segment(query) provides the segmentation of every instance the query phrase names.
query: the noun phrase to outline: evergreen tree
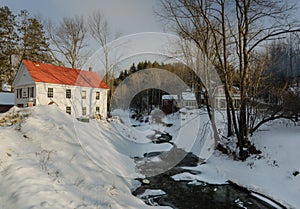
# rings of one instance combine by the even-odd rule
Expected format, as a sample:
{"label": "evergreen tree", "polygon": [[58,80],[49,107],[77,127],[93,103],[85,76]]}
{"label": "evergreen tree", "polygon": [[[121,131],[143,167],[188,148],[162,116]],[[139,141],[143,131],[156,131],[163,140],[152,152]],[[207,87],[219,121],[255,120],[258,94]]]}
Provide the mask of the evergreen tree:
{"label": "evergreen tree", "polygon": [[127,70],[125,68],[124,72],[124,76],[125,78],[129,75]]}
{"label": "evergreen tree", "polygon": [[124,71],[121,71],[118,79],[123,80],[125,79],[125,76]]}
{"label": "evergreen tree", "polygon": [[139,62],[137,66],[137,70],[140,71],[138,70],[143,70],[144,68],[143,63],[141,62]]}
{"label": "evergreen tree", "polygon": [[2,87],[1,83],[7,83],[11,85],[15,74],[16,69],[14,68],[13,61],[13,56],[17,54],[16,52],[17,46],[18,36],[16,32],[17,23],[16,22],[16,17],[7,6],[5,6],[0,8],[0,88]]}
{"label": "evergreen tree", "polygon": [[152,67],[155,68],[159,68],[160,66],[160,64],[156,61],[155,60],[152,64]]}
{"label": "evergreen tree", "polygon": [[152,64],[151,61],[147,61],[146,68],[149,69],[147,68],[152,68]]}
{"label": "evergreen tree", "polygon": [[135,64],[134,62],[130,68],[129,73],[130,71],[130,74],[134,73],[138,70],[137,69],[135,65]]}
{"label": "evergreen tree", "polygon": [[143,69],[147,69],[148,67],[148,61],[146,59],[143,63]]}
{"label": "evergreen tree", "polygon": [[25,10],[22,10],[20,15],[21,19],[21,22],[18,29],[21,36],[20,48],[21,58],[22,60],[25,59],[36,61],[51,63],[53,60],[50,54],[50,50],[48,40],[45,35],[44,28],[43,30],[43,25],[39,22],[37,18],[35,18],[29,17],[29,13]]}

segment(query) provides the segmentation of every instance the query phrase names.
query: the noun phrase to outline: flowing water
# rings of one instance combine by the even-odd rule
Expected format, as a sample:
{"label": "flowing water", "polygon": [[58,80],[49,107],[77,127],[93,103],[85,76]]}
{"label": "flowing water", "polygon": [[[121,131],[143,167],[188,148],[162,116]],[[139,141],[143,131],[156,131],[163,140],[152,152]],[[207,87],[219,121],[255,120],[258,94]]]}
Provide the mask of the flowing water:
{"label": "flowing water", "polygon": [[[198,162],[197,157],[190,153],[178,165],[164,173],[147,177],[148,182],[143,184],[132,193],[140,198],[150,205],[154,205],[169,206],[173,208],[180,209],[233,209],[238,208],[259,209],[282,208],[285,207],[269,199],[268,201],[264,201],[252,195],[253,193],[241,187],[230,183],[222,185],[215,185],[197,181],[176,181],[170,177],[174,175],[185,172],[191,172],[194,174],[201,175],[201,173],[195,173],[191,171],[180,168],[183,166],[196,166]],[[164,191],[159,193],[143,195],[145,192],[150,190],[159,191]]]}

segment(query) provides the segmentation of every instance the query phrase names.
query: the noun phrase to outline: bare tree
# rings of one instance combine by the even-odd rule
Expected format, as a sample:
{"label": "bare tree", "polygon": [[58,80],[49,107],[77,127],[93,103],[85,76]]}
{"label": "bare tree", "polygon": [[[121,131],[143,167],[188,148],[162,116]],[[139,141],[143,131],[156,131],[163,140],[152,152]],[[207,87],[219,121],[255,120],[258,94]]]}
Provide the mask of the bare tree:
{"label": "bare tree", "polygon": [[[252,64],[256,58],[256,53],[262,49],[263,44],[284,34],[300,31],[299,24],[290,17],[295,7],[288,2],[284,1],[268,0],[238,0],[234,1],[224,0],[161,0],[163,11],[160,15],[166,20],[172,22],[178,34],[184,38],[193,41],[206,55],[211,61],[217,70],[224,86],[226,96],[228,125],[233,124],[234,131],[237,138],[240,158],[245,160],[253,146],[249,141],[249,134],[258,129],[251,129],[251,123],[257,124],[253,127],[261,126],[262,122],[278,118],[273,114],[261,121],[252,121],[253,107],[253,101],[259,99],[256,92],[262,84],[261,79],[264,75],[265,65],[259,64],[256,65]],[[238,73],[238,85],[240,89],[241,104],[236,112],[234,102],[231,95],[232,79],[233,72]],[[232,129],[228,127],[228,133]],[[253,79],[258,79],[254,82],[253,83]]]}
{"label": "bare tree", "polygon": [[[110,111],[111,107],[111,98],[114,91],[114,81],[113,76],[114,78],[113,71],[117,69],[118,69],[117,62],[118,64],[119,59],[116,54],[112,55],[110,51],[115,51],[116,47],[120,47],[118,46],[113,46],[109,45],[110,41],[112,41],[112,39],[117,37],[120,35],[115,35],[117,36],[113,37],[112,33],[109,28],[108,21],[100,11],[95,11],[89,16],[88,21],[88,29],[91,36],[99,45],[103,51],[103,57],[100,58],[100,60],[103,65],[105,69],[105,74],[104,78],[106,83],[110,88],[110,90],[108,96],[108,104],[109,102],[108,108]],[[121,46],[124,43],[120,43]],[[112,59],[113,56],[113,61]]]}
{"label": "bare tree", "polygon": [[83,16],[75,16],[71,18],[66,16],[63,20],[59,26],[54,26],[50,20],[46,23],[46,27],[51,44],[53,56],[58,64],[67,63],[70,67],[75,68],[80,68],[84,62],[87,57],[88,56],[84,53],[84,49],[87,45],[86,41],[87,43],[88,31]]}
{"label": "bare tree", "polygon": [[107,75],[108,75],[110,67],[109,60],[109,49],[107,45],[110,38],[110,34],[108,26],[108,23],[104,16],[101,14],[102,13],[98,11],[93,13],[89,16],[89,30],[91,35],[97,42],[103,50],[104,54],[104,58],[103,63],[105,67],[106,76]]}

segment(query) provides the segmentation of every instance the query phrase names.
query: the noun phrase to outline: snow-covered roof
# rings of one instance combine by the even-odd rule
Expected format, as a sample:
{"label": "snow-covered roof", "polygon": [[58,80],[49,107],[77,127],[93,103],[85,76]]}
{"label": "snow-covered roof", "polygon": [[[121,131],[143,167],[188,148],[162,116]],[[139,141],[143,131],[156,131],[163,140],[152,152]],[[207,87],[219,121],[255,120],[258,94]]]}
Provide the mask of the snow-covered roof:
{"label": "snow-covered roof", "polygon": [[15,103],[15,98],[14,93],[0,92],[0,105],[14,105]]}
{"label": "snow-covered roof", "polygon": [[163,95],[162,98],[164,100],[178,100],[178,95]]}
{"label": "snow-covered roof", "polygon": [[194,92],[190,92],[186,91],[188,92],[182,92],[182,99],[186,101],[196,101],[195,93]]}

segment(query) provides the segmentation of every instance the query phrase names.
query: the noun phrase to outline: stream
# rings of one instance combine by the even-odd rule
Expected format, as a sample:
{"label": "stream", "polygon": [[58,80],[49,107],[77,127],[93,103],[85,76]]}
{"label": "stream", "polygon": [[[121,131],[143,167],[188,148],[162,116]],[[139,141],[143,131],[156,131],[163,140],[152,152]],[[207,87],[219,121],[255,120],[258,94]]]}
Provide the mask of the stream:
{"label": "stream", "polygon": [[[138,164],[140,159],[136,159],[138,167],[143,174],[145,175],[147,180],[143,179],[136,179],[141,182],[141,186],[136,189],[132,194],[142,199],[146,204],[154,206],[169,206],[176,209],[214,209],[218,208],[223,209],[239,209],[237,208],[258,209],[285,208],[284,206],[262,195],[250,191],[237,185],[232,182],[228,182],[227,184],[219,185],[210,184],[208,183],[195,180],[183,181],[176,181],[171,177],[177,174],[189,172],[194,175],[201,175],[200,172],[184,169],[181,167],[191,167],[196,166],[200,163],[198,157],[190,153],[185,153],[186,155],[182,161],[166,172],[156,175],[147,175],[149,166]],[[148,153],[145,158],[161,154],[162,153]],[[150,165],[152,171],[156,168],[152,162]],[[159,169],[160,165],[155,164]],[[181,153],[184,151],[177,149]]]}

